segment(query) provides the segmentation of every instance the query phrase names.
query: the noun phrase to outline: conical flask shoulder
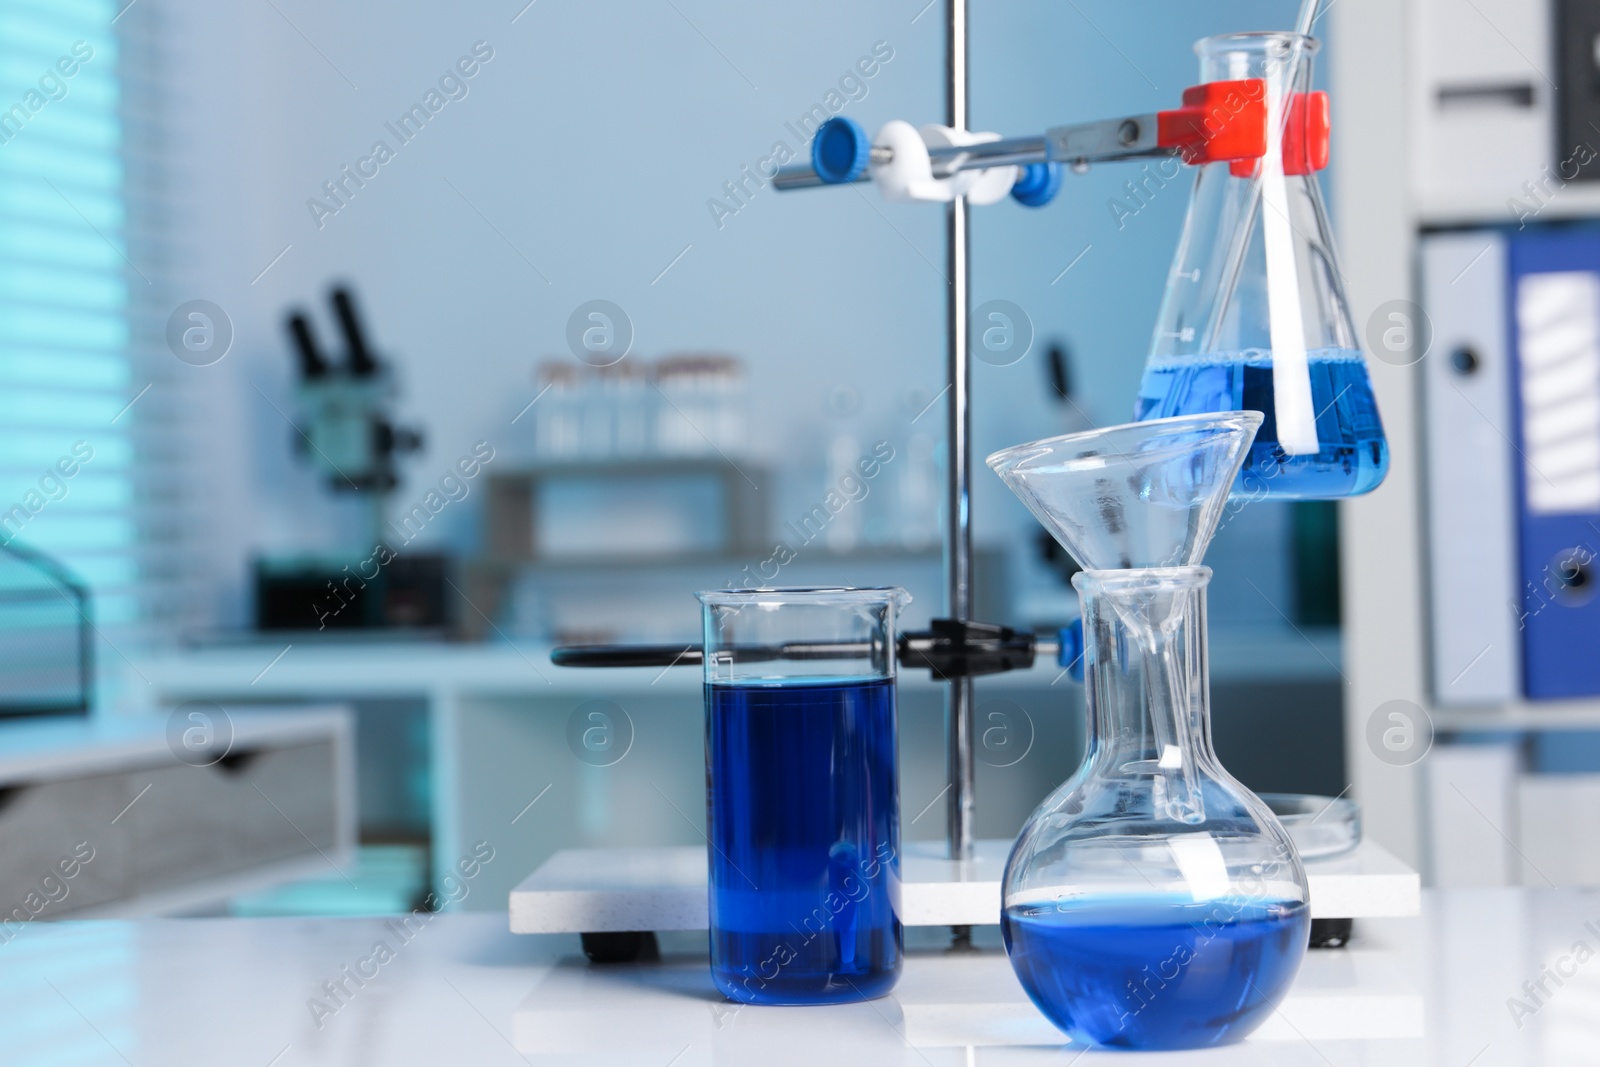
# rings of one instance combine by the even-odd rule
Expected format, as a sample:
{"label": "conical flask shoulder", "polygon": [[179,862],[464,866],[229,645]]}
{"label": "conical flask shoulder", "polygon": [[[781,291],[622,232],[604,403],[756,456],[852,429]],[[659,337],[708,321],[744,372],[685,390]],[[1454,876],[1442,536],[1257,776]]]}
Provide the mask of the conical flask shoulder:
{"label": "conical flask shoulder", "polygon": [[1244,456],[1263,417],[1259,412],[1222,412],[1155,420],[1029,442],[990,455],[986,462],[1082,567],[1093,570],[1195,566],[1202,560]]}

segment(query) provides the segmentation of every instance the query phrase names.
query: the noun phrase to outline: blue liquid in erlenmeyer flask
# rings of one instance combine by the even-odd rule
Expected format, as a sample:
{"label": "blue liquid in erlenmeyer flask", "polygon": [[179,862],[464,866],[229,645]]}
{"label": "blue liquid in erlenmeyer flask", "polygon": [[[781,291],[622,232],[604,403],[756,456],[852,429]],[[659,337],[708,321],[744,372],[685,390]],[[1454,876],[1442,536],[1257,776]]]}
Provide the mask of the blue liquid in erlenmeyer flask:
{"label": "blue liquid in erlenmeyer flask", "polygon": [[1152,360],[1145,370],[1136,407],[1136,421],[1207,412],[1254,409],[1265,416],[1233,490],[1235,496],[1322,499],[1359,495],[1376,487],[1387,473],[1389,454],[1364,358],[1358,350],[1324,349],[1307,353],[1319,452],[1287,456],[1279,446],[1275,412],[1271,353],[1260,350]]}
{"label": "blue liquid in erlenmeyer flask", "polygon": [[895,683],[888,679],[845,682],[823,679],[766,684],[706,685],[712,975],[719,990],[732,999],[757,1004],[816,1004],[867,999],[887,993],[898,977],[902,956],[902,930],[890,892],[899,872]]}
{"label": "blue liquid in erlenmeyer flask", "polygon": [[1283,998],[1309,944],[1309,911],[1305,904],[1232,898],[1195,902],[1188,896],[1150,896],[1013,906],[1003,912],[1002,927],[1008,955],[1029,997],[1056,1026],[1079,1042],[1119,1048],[1159,1050],[1204,1047],[1237,1041],[1256,1028]]}

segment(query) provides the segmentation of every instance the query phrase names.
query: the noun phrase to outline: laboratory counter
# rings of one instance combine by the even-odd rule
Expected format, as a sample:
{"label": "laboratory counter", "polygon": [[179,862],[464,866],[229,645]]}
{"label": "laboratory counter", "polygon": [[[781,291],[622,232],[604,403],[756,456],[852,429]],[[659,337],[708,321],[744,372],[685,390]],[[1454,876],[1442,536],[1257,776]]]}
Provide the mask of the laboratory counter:
{"label": "laboratory counter", "polygon": [[8,933],[0,948],[0,1061],[11,1067],[64,1063],[181,1066],[295,1067],[314,1064],[404,1065],[570,1063],[694,1067],[701,1064],[914,1065],[1123,1063],[1445,1067],[1600,1063],[1600,896],[1572,890],[1429,890],[1421,919],[1363,920],[1347,949],[1312,951],[1282,1008],[1243,1045],[1190,1053],[1130,1054],[1067,1047],[1026,999],[988,926],[975,953],[949,956],[935,947],[909,948],[903,976],[892,995],[869,1003],[823,1008],[743,1007],[714,993],[703,950],[691,934],[666,941],[658,961],[601,966],[585,962],[575,937],[511,935],[504,914],[437,914],[385,919],[209,919],[36,923]]}

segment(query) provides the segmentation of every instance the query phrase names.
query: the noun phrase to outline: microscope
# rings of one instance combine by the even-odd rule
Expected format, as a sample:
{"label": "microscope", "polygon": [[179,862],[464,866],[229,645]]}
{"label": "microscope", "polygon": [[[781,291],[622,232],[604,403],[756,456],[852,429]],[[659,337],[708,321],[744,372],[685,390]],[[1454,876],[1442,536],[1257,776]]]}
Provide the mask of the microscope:
{"label": "microscope", "polygon": [[343,361],[331,360],[320,348],[308,313],[294,308],[285,320],[298,367],[298,413],[293,450],[335,494],[360,494],[369,513],[367,542],[351,553],[257,560],[255,568],[255,617],[258,631],[443,631],[448,628],[446,556],[436,553],[399,552],[385,530],[386,503],[399,482],[398,457],[420,450],[423,442],[421,431],[396,425],[391,411],[398,393],[393,375],[369,347],[349,287],[335,286],[329,299],[345,344]]}

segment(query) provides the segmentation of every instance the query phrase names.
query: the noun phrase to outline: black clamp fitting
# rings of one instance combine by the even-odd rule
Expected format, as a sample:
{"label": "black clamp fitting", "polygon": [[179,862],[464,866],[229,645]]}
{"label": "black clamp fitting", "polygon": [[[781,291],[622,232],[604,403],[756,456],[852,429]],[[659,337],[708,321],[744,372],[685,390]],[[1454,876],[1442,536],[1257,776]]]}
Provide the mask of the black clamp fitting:
{"label": "black clamp fitting", "polygon": [[945,680],[954,678],[975,677],[1032,668],[1039,642],[1034,634],[999,625],[951,619],[932,619],[929,631],[903,632],[899,644],[900,666],[907,668],[927,668],[934,678]]}

